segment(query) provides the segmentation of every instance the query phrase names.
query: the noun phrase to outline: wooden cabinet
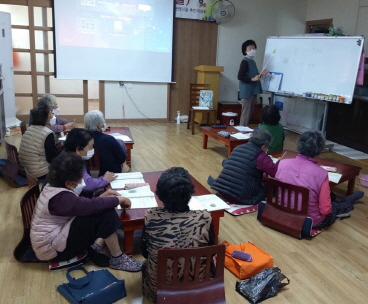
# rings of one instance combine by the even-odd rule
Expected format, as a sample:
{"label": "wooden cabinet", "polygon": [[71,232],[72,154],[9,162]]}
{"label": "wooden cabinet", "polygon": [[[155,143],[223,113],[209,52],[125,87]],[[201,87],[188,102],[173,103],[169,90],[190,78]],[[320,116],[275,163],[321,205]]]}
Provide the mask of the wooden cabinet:
{"label": "wooden cabinet", "polygon": [[233,112],[238,114],[238,120],[240,119],[241,113],[241,104],[238,102],[226,102],[222,101],[218,103],[218,109],[217,118],[222,124],[222,113],[225,112]]}

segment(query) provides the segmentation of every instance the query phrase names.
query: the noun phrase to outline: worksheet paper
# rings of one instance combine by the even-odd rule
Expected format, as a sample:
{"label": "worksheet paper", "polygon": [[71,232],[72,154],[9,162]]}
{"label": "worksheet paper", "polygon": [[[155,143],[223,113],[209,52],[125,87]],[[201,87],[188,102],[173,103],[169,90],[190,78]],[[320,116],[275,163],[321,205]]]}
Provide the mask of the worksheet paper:
{"label": "worksheet paper", "polygon": [[234,128],[241,132],[252,132],[255,131],[251,128],[247,126],[235,126]]}
{"label": "worksheet paper", "polygon": [[132,142],[132,140],[129,136],[118,133],[104,133],[114,137],[115,139],[119,139],[125,142]]}
{"label": "worksheet paper", "polygon": [[[123,196],[129,198],[131,201],[131,209],[149,208],[158,207],[157,202],[155,198],[154,193],[150,190],[150,186],[149,185],[147,186],[139,187],[127,190],[116,191]],[[118,209],[121,209],[119,205]]]}
{"label": "worksheet paper", "polygon": [[110,183],[112,189],[124,189],[126,184],[139,183],[145,183],[143,176],[141,172],[136,172],[132,173],[116,173],[117,177],[118,178]]}
{"label": "worksheet paper", "polygon": [[209,195],[193,196],[190,201],[189,206],[190,210],[202,210],[213,211],[218,210],[225,209],[229,208],[228,204],[221,199],[217,196],[213,194],[207,194]]}
{"label": "worksheet paper", "polygon": [[328,172],[328,177],[330,182],[339,183],[340,179],[342,175],[343,174],[338,173]]}
{"label": "worksheet paper", "polygon": [[240,132],[239,133],[231,134],[231,136],[236,138],[239,139],[249,139],[251,137],[251,133],[245,133],[245,134]]}

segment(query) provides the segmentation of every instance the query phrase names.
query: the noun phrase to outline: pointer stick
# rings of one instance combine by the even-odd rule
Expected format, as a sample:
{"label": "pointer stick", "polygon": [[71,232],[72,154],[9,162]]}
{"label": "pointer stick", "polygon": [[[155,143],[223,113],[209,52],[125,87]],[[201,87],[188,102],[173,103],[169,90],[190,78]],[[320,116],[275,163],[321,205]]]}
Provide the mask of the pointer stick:
{"label": "pointer stick", "polygon": [[264,71],[266,67],[273,55],[276,51],[276,49],[274,49],[271,55],[267,61],[263,68],[259,74],[260,77],[263,71]]}

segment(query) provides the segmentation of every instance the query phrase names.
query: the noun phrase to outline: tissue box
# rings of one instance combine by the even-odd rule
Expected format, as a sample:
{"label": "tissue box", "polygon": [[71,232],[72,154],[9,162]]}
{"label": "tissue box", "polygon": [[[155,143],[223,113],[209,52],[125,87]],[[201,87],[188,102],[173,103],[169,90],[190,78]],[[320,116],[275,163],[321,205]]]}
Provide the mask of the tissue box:
{"label": "tissue box", "polygon": [[209,90],[200,90],[199,106],[203,107],[207,107],[210,109],[214,108],[213,107],[213,91]]}

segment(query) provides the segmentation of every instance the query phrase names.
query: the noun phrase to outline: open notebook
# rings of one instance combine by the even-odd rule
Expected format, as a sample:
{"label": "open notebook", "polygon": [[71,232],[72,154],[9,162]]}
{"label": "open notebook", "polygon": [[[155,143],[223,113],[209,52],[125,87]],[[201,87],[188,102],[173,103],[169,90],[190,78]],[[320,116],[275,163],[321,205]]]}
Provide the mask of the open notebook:
{"label": "open notebook", "polygon": [[[126,190],[124,190],[116,191],[124,197],[128,197],[131,201],[131,209],[150,208],[156,207],[158,206],[155,197],[154,193],[150,190],[150,186],[149,185]],[[117,209],[121,209],[120,205]]]}

